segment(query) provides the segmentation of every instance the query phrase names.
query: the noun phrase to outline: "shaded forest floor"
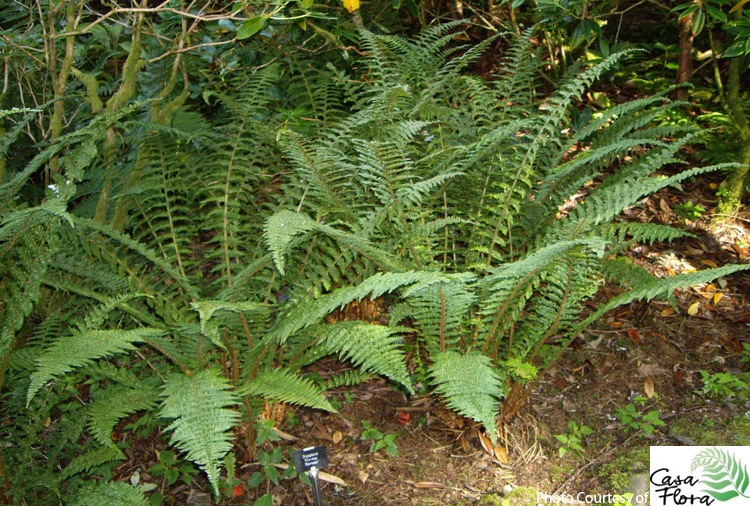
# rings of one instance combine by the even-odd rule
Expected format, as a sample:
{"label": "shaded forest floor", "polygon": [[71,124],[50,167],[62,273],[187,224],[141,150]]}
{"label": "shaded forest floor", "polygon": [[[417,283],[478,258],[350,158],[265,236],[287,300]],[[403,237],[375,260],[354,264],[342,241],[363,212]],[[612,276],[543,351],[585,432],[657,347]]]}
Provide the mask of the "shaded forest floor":
{"label": "shaded forest floor", "polygon": [[[650,445],[750,445],[750,407],[747,384],[718,384],[707,390],[701,371],[738,379],[737,373],[749,369],[742,359],[744,342],[750,344],[750,274],[740,273],[712,284],[699,285],[677,293],[678,312],[666,302],[636,303],[609,313],[571,345],[558,362],[537,380],[519,415],[501,427],[501,441],[495,450],[483,442],[476,425],[447,411],[437,398],[425,395],[408,398],[381,380],[331,391],[330,398],[340,411],[334,414],[287,406],[266,412],[288,439],[264,444],[266,452],[283,446],[284,462],[290,462],[289,449],[326,445],[330,463],[322,489],[323,502],[329,506],[358,505],[501,504],[535,504],[535,493],[625,493],[632,476],[648,469]],[[711,266],[749,261],[750,255],[750,211],[717,229],[709,224],[720,175],[686,183],[680,192],[670,187],[629,210],[624,219],[683,225],[698,237],[672,243],[630,248],[631,259],[654,273],[670,275]],[[239,488],[221,504],[251,504],[260,494],[273,493],[277,505],[312,505],[311,489],[295,478],[282,480],[275,486],[267,481],[251,491]],[[127,452],[132,459],[117,469],[123,477],[140,470],[140,479],[160,485],[160,478],[149,476],[147,469],[158,461],[155,450],[166,447],[166,438],[135,442]],[[209,491],[198,476],[190,485],[176,483],[173,487],[161,488],[167,504],[210,505]],[[384,435],[393,434],[398,456],[369,449],[374,441],[361,439],[366,423]],[[570,423],[591,428],[591,434],[580,435],[582,451],[572,450],[560,458],[558,435],[571,435]],[[237,477],[244,481],[261,467],[252,456],[237,450]],[[688,201],[701,205],[707,211],[693,220],[674,212]],[[663,424],[649,434],[643,416],[656,409]],[[625,427],[617,409],[635,410],[634,428]],[[593,305],[616,294],[618,288],[604,285]],[[308,370],[324,378],[331,372],[324,360]]]}

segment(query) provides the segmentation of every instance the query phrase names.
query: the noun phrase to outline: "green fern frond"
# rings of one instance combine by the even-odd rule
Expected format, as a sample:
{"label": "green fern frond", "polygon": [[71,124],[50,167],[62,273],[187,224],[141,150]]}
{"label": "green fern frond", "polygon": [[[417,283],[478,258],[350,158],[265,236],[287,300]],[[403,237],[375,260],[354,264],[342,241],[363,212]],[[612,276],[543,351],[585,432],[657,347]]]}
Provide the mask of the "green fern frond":
{"label": "green fern frond", "polygon": [[728,265],[720,267],[694,272],[679,274],[668,278],[658,279],[652,277],[644,282],[633,286],[631,290],[611,299],[607,303],[603,304],[593,313],[576,327],[574,332],[582,330],[595,321],[600,317],[616,307],[638,300],[650,300],[654,298],[668,296],[676,289],[709,282],[739,271],[750,270],[750,265]]}
{"label": "green fern frond", "polygon": [[401,337],[397,334],[411,330],[403,327],[390,327],[365,323],[358,321],[347,321],[313,327],[311,331],[319,336],[319,344],[330,353],[338,353],[342,359],[348,359],[355,365],[359,366],[363,371],[375,373],[386,377],[404,386],[409,392],[414,393],[405,365],[405,356],[400,347]]}
{"label": "green fern frond", "polygon": [[59,477],[61,481],[71,477],[77,474],[86,472],[95,467],[108,462],[125,458],[124,454],[115,445],[107,445],[87,452],[81,455],[74,457],[61,473]]}
{"label": "green fern frond", "polygon": [[444,398],[448,407],[461,414],[481,423],[491,438],[493,442],[497,440],[496,418],[499,400],[504,396],[502,384],[499,377],[492,367],[489,357],[474,351],[462,355],[454,351],[437,352],[433,357],[434,362],[429,370],[435,390]]}
{"label": "green fern frond", "polygon": [[364,372],[357,370],[350,370],[333,376],[326,381],[323,388],[323,392],[341,387],[350,386],[354,386],[365,382],[377,377],[375,374]]}
{"label": "green fern frond", "polygon": [[402,273],[379,273],[369,277],[356,286],[346,287],[338,289],[317,299],[305,301],[286,312],[277,322],[264,338],[264,342],[282,344],[295,332],[316,323],[322,318],[336,309],[356,300],[360,300],[368,296],[375,298],[404,286],[418,283],[422,285],[444,281],[450,281],[454,277],[437,272],[423,271],[411,271]]}
{"label": "green fern frond", "polygon": [[236,393],[240,396],[245,396],[249,395],[260,396],[283,402],[321,409],[331,412],[336,412],[335,408],[328,401],[317,386],[309,378],[304,378],[285,370],[273,370],[260,373],[253,380],[237,389]]}
{"label": "green fern frond", "polygon": [[116,424],[127,415],[142,410],[150,410],[155,406],[159,396],[159,391],[140,383],[139,388],[132,388],[112,387],[101,393],[98,398],[90,403],[88,407],[88,430],[100,443],[106,446],[114,446],[111,436]]}
{"label": "green fern frond", "polygon": [[37,370],[31,375],[27,396],[27,405],[42,386],[51,379],[80,367],[91,364],[94,360],[135,349],[134,343],[139,343],[164,334],[164,330],[145,328],[130,330],[93,330],[83,331],[73,335],[60,337],[48,348],[38,360]]}
{"label": "green fern frond", "polygon": [[267,305],[247,301],[243,302],[231,302],[219,300],[202,300],[195,302],[191,302],[191,307],[199,313],[201,333],[207,337],[218,347],[226,349],[218,333],[218,327],[209,322],[211,318],[216,311],[229,311],[233,312],[256,311],[266,311]]}
{"label": "green fern frond", "polygon": [[185,289],[188,294],[196,298],[198,297],[198,290],[191,285],[190,281],[175,268],[156,253],[145,245],[133,239],[126,234],[115,230],[94,220],[80,217],[75,217],[75,224],[101,233],[125,245],[168,273],[173,279]]}
{"label": "green fern frond", "polygon": [[655,279],[646,269],[633,263],[632,259],[622,256],[618,257],[605,259],[602,263],[602,274],[619,285],[626,288],[632,288],[640,286],[645,286],[650,283]]}
{"label": "green fern frond", "polygon": [[228,408],[238,403],[237,397],[229,388],[229,381],[216,369],[207,369],[190,376],[176,372],[168,377],[161,395],[164,397],[160,416],[176,419],[166,428],[173,432],[170,442],[185,453],[189,460],[196,463],[205,472],[216,495],[219,496],[218,481],[222,460],[232,446],[232,435],[231,430],[239,420],[238,412]]}
{"label": "green fern frond", "polygon": [[149,501],[140,489],[123,482],[109,482],[100,484],[93,482],[87,482],[76,494],[72,501],[68,503],[71,506],[100,506],[104,505],[113,506],[149,506]]}

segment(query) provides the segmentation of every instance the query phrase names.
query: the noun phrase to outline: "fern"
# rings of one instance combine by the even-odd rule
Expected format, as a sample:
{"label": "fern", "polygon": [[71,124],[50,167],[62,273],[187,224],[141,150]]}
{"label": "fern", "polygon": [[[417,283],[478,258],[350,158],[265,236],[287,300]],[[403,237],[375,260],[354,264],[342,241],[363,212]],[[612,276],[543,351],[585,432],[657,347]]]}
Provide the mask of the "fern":
{"label": "fern", "polygon": [[162,395],[164,398],[160,415],[167,418],[176,419],[166,428],[172,432],[170,443],[186,453],[188,459],[198,464],[206,474],[216,495],[219,495],[218,483],[220,467],[222,460],[232,446],[230,429],[239,421],[237,412],[227,407],[238,404],[236,396],[229,390],[229,382],[216,369],[206,369],[192,376],[176,373],[171,375],[165,383]]}
{"label": "fern", "polygon": [[497,438],[497,432],[495,418],[498,412],[499,401],[504,395],[501,382],[488,357],[477,352],[472,352],[462,355],[454,351],[446,351],[433,354],[433,363],[429,370],[437,392],[443,396],[448,406],[458,412],[481,423],[494,442]]}
{"label": "fern", "polygon": [[402,338],[397,334],[410,330],[405,328],[375,325],[357,321],[349,321],[317,326],[310,329],[312,333],[318,336],[320,346],[329,354],[338,353],[341,358],[349,360],[363,371],[382,375],[404,386],[409,392],[413,393],[413,389],[404,364],[404,354],[399,347]]}
{"label": "fern", "polygon": [[375,377],[374,374],[363,372],[356,370],[349,370],[332,377],[326,381],[323,390],[326,391],[335,389],[344,386],[351,386],[366,382]]}
{"label": "fern", "polygon": [[69,504],[72,506],[99,506],[103,504],[114,506],[146,506],[150,503],[140,489],[122,482],[111,482],[98,484],[94,482],[88,482],[82,489],[78,491],[74,498]]}
{"label": "fern", "polygon": [[116,447],[112,445],[108,445],[87,452],[72,459],[68,466],[64,469],[59,477],[62,480],[66,479],[80,473],[84,473],[97,466],[116,460],[124,459],[125,457],[121,451]]}
{"label": "fern", "polygon": [[259,374],[255,379],[238,389],[238,394],[243,396],[248,395],[263,396],[275,400],[292,404],[297,404],[333,412],[337,412],[319,390],[310,380],[293,374],[288,371],[280,370],[274,370]]}
{"label": "fern", "polygon": [[158,391],[141,384],[136,388],[129,388],[113,387],[106,390],[94,401],[88,405],[88,430],[103,446],[114,446],[112,439],[112,432],[118,421],[127,415],[142,410],[150,410],[155,407],[158,397]]}
{"label": "fern", "polygon": [[94,360],[135,349],[134,343],[143,342],[163,334],[162,330],[143,328],[132,330],[97,330],[83,331],[73,335],[58,338],[37,360],[37,370],[31,375],[27,396],[27,405],[42,386],[52,378],[68,372],[76,368],[91,364]]}

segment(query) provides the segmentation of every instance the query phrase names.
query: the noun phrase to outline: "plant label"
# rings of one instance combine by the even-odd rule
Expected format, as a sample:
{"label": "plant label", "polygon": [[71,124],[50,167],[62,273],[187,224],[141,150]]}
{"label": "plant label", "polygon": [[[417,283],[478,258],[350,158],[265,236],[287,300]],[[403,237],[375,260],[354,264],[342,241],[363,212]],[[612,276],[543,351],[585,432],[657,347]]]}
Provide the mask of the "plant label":
{"label": "plant label", "polygon": [[319,470],[328,466],[327,450],[325,446],[318,446],[316,447],[311,447],[296,451],[293,454],[296,468],[298,473],[309,472],[313,467]]}

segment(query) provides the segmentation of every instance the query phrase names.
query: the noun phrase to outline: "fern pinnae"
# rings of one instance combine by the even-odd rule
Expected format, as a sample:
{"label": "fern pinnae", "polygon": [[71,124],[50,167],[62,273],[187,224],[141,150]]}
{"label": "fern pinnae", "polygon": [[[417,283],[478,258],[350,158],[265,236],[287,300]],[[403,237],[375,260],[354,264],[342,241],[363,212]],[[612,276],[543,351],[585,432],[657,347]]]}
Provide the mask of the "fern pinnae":
{"label": "fern pinnae", "polygon": [[109,506],[147,506],[150,504],[148,499],[139,487],[132,486],[124,482],[114,482],[98,483],[93,481],[89,481],[78,491],[73,499],[69,502],[70,506],[95,506],[106,504]]}
{"label": "fern pinnae", "polygon": [[107,445],[89,451],[73,458],[65,468],[61,472],[58,477],[61,482],[77,474],[84,473],[96,467],[111,461],[125,459],[125,456],[120,449],[113,445]]}
{"label": "fern pinnae", "polygon": [[187,458],[197,464],[205,472],[216,495],[219,496],[218,481],[222,459],[232,447],[232,435],[231,430],[239,420],[239,414],[231,408],[239,402],[236,395],[230,390],[229,381],[216,369],[207,369],[190,376],[178,373],[170,375],[164,385],[162,395],[163,399],[160,415],[175,420],[166,428],[172,432],[171,443],[186,453]]}
{"label": "fern pinnae", "polygon": [[38,360],[38,369],[31,375],[27,396],[27,405],[41,387],[49,380],[77,368],[90,364],[96,359],[135,349],[134,343],[143,342],[150,338],[163,335],[165,331],[158,329],[141,328],[132,330],[89,330],[80,332],[73,335],[60,337],[53,342]]}
{"label": "fern pinnae", "polygon": [[450,408],[461,414],[481,423],[493,442],[497,440],[497,431],[495,418],[498,412],[498,404],[504,393],[500,379],[492,366],[488,357],[477,352],[472,352],[462,355],[454,351],[438,352],[432,356],[434,361],[429,369],[433,384],[437,393],[441,394]]}
{"label": "fern pinnae", "polygon": [[400,333],[407,332],[411,329],[401,327],[376,325],[358,321],[348,321],[317,326],[312,329],[319,337],[319,344],[330,353],[338,353],[341,358],[349,360],[363,371],[381,375],[404,386],[410,393],[414,392],[413,388],[404,364],[405,355],[400,348],[401,337]]}
{"label": "fern pinnae", "polygon": [[337,412],[325,397],[320,389],[309,378],[305,378],[283,369],[277,369],[258,373],[254,379],[238,388],[236,392],[238,396],[256,395],[283,402],[321,409],[331,412]]}
{"label": "fern pinnae", "polygon": [[175,281],[180,284],[191,297],[198,298],[198,290],[191,284],[189,280],[181,275],[181,273],[157,254],[146,246],[134,240],[124,233],[115,230],[94,220],[80,217],[75,217],[75,223],[83,227],[89,228],[110,237],[115,240],[120,242],[141,255],[161,268],[167,273],[170,274]]}

